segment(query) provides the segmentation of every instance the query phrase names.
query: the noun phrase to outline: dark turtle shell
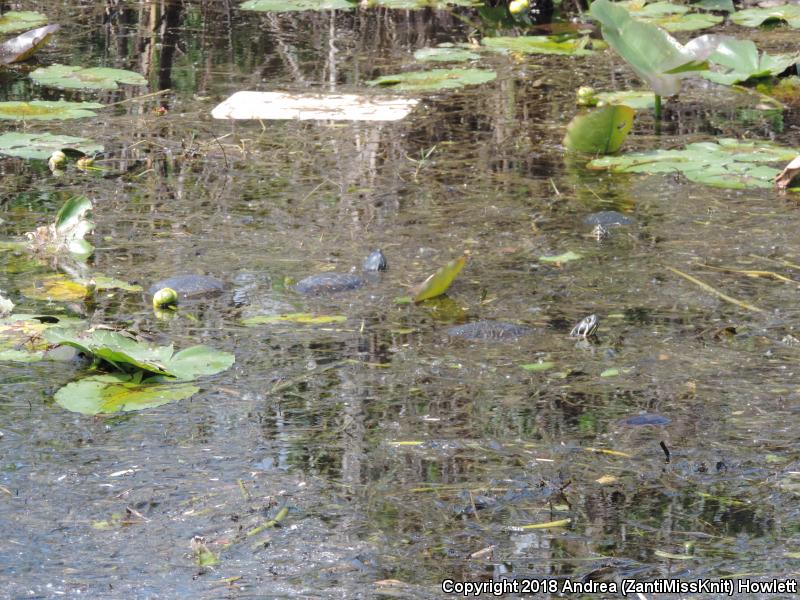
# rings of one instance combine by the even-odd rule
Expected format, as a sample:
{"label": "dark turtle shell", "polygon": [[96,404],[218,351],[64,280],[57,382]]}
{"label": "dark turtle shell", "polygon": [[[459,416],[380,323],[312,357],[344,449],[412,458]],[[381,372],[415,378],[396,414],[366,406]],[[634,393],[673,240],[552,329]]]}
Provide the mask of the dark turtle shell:
{"label": "dark turtle shell", "polygon": [[452,337],[456,337],[469,340],[512,340],[528,334],[532,333],[533,329],[525,326],[506,322],[487,320],[480,320],[457,326],[452,327],[447,330],[447,334]]}
{"label": "dark turtle shell", "polygon": [[607,228],[610,227],[628,225],[632,225],[636,223],[634,219],[618,211],[601,211],[590,214],[584,218],[584,223],[593,226],[599,225]]}
{"label": "dark turtle shell", "polygon": [[385,256],[380,249],[375,249],[364,261],[362,267],[365,272],[371,272],[386,271],[388,267],[388,264]]}
{"label": "dark turtle shell", "polygon": [[356,275],[331,272],[309,276],[296,283],[294,289],[301,294],[314,295],[330,294],[345,291],[357,289],[364,285],[364,281]]}
{"label": "dark turtle shell", "polygon": [[155,283],[149,288],[148,293],[152,296],[161,289],[166,288],[171,288],[180,296],[186,298],[212,295],[222,293],[225,287],[224,283],[220,280],[211,276],[191,274],[184,274],[162,280]]}

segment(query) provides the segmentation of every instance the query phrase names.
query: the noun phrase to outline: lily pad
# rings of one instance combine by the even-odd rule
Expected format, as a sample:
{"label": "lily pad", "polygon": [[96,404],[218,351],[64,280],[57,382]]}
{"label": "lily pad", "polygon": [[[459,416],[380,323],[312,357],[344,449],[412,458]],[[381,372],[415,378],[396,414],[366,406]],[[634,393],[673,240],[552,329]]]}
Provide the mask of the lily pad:
{"label": "lily pad", "polygon": [[250,317],[243,320],[243,324],[250,326],[264,324],[283,322],[302,324],[324,324],[345,322],[348,318],[344,315],[315,315],[308,313],[292,313],[288,314]]}
{"label": "lily pad", "polygon": [[134,376],[121,374],[107,374],[92,376],[70,383],[58,390],[55,395],[56,402],[65,409],[87,415],[109,414],[122,411],[127,412],[151,408],[187,398],[198,392],[200,388],[188,383],[168,383],[164,384],[143,382]]}
{"label": "lily pad", "polygon": [[606,154],[616,152],[624,142],[632,126],[635,113],[634,109],[628,106],[620,105],[607,105],[583,114],[576,115],[569,124],[563,143],[569,150],[590,154]]}
{"label": "lily pad", "polygon": [[427,279],[412,290],[414,294],[414,302],[421,302],[428,299],[434,298],[443,294],[448,290],[454,280],[460,272],[465,264],[466,260],[466,255],[449,262],[427,278]]}
{"label": "lily pad", "polygon": [[791,28],[800,28],[800,5],[792,4],[786,4],[778,6],[766,8],[750,8],[735,12],[731,18],[734,23],[744,26],[751,27],[757,27],[766,22],[785,21]]}
{"label": "lily pad", "polygon": [[118,279],[98,275],[91,278],[93,279],[97,290],[101,290],[120,289],[129,292],[138,292],[142,291],[142,287],[136,284],[132,284]]}
{"label": "lily pad", "polygon": [[780,170],[766,165],[770,163],[783,162],[793,159],[798,153],[798,149],[786,148],[767,142],[753,142],[724,138],[714,142],[702,142],[690,144],[680,150],[658,150],[597,158],[588,163],[590,169],[607,169],[614,172],[643,173],[650,174],[679,172],[691,181],[715,187],[733,189],[758,188],[770,188]]}
{"label": "lily pad", "polygon": [[41,85],[63,89],[83,89],[116,90],[119,84],[138,85],[136,86],[146,85],[147,81],[141,74],[131,71],[119,69],[99,67],[85,68],[78,66],[56,64],[51,66],[36,69],[30,75],[32,80]]}
{"label": "lily pad", "polygon": [[446,9],[449,5],[464,6],[479,6],[482,4],[480,0],[370,0],[367,6],[379,6],[385,8],[403,10],[419,10],[428,8],[435,10],[441,10]]}
{"label": "lily pad", "polygon": [[628,9],[634,18],[656,25],[670,32],[699,30],[712,27],[723,21],[723,17],[704,13],[690,13],[688,7],[663,1],[644,4],[638,0],[618,3]]}
{"label": "lily pad", "polygon": [[0,47],[0,64],[5,65],[23,61],[31,56],[48,41],[51,36],[60,29],[60,25],[48,25],[32,30],[28,31],[4,42]]}
{"label": "lily pad", "polygon": [[264,12],[286,12],[336,10],[347,10],[355,8],[357,2],[351,2],[347,0],[249,0],[240,5],[240,9]]}
{"label": "lily pad", "polygon": [[82,300],[89,294],[89,290],[85,285],[69,280],[64,274],[55,274],[46,276],[21,290],[22,294],[30,299],[55,302],[69,302]]}
{"label": "lily pad", "polygon": [[0,15],[0,33],[13,33],[39,27],[47,23],[48,19],[47,16],[41,13],[32,11],[10,11]]}
{"label": "lily pad", "polygon": [[44,101],[35,100],[28,102],[13,101],[7,102],[0,102],[0,120],[32,121],[37,120],[62,120],[92,117],[97,116],[93,109],[104,108],[102,104],[90,102]]}
{"label": "lily pad", "polygon": [[490,70],[478,69],[434,69],[429,71],[414,71],[398,74],[382,76],[374,80],[368,81],[367,84],[373,86],[390,87],[397,90],[414,91],[433,91],[437,90],[459,88],[469,85],[476,85],[493,81],[496,77],[496,73]]}
{"label": "lily pad", "polygon": [[510,52],[526,54],[547,54],[577,56],[586,56],[594,53],[586,47],[589,41],[588,37],[562,39],[558,36],[521,36],[519,37],[487,37],[482,40],[482,44],[492,50],[505,53]]}
{"label": "lily pad", "polygon": [[462,62],[479,59],[479,55],[464,48],[452,46],[428,47],[417,50],[414,54],[415,60],[422,62]]}
{"label": "lily pad", "polygon": [[611,105],[622,105],[627,106],[636,110],[652,108],[655,104],[655,93],[648,91],[629,90],[631,91],[603,92],[597,93],[595,96],[598,101],[598,106]]}
{"label": "lily pad", "polygon": [[732,0],[701,0],[692,4],[692,6],[705,10],[727,12],[731,13],[735,11],[735,8]]}
{"label": "lily pad", "polygon": [[37,133],[33,134],[14,132],[0,134],[0,154],[27,159],[48,159],[56,150],[74,150],[87,155],[95,154],[103,151],[103,146],[85,138],[60,135],[55,135],[48,133]]}
{"label": "lily pad", "polygon": [[165,362],[165,367],[168,372],[179,380],[190,381],[202,376],[212,375],[227,370],[235,363],[235,356],[231,353],[220,351],[206,345],[196,345],[177,352]]}
{"label": "lily pad", "polygon": [[709,61],[722,68],[721,72],[713,72],[709,71],[702,73],[703,77],[716,83],[731,85],[752,79],[777,75],[796,63],[800,60],[800,53],[771,55],[765,52],[760,55],[754,42],[747,40],[728,39],[722,42],[714,53],[709,57]]}
{"label": "lily pad", "polygon": [[82,321],[73,318],[63,317],[41,316],[29,314],[16,314],[0,319],[0,361],[7,360],[29,362],[42,360],[45,351],[50,344],[42,335],[46,330],[53,327],[77,327],[82,325]]}
{"label": "lily pad", "polygon": [[548,255],[540,256],[538,260],[545,263],[558,264],[562,264],[583,258],[581,255],[572,251],[568,251],[559,255]]}

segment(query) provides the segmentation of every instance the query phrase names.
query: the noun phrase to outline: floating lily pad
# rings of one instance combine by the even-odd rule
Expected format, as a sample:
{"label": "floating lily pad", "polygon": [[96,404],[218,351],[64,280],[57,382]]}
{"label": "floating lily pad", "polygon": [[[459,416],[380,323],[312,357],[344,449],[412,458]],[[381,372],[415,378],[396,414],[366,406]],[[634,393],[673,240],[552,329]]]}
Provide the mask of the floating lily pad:
{"label": "floating lily pad", "polygon": [[639,20],[654,24],[670,32],[685,31],[692,31],[711,27],[722,22],[723,17],[704,13],[690,13],[688,7],[664,1],[644,4],[638,0],[618,3],[628,9],[633,17]]}
{"label": "floating lily pad", "polygon": [[103,146],[85,138],[49,134],[51,133],[36,133],[32,134],[13,132],[0,134],[0,154],[27,159],[47,159],[57,150],[75,150],[87,155],[95,154],[103,151]]}
{"label": "floating lily pad", "polygon": [[13,33],[39,27],[45,24],[48,20],[47,16],[39,12],[27,11],[10,11],[0,15],[0,33]]}
{"label": "floating lily pad", "polygon": [[243,324],[250,326],[255,325],[284,322],[300,324],[318,324],[341,323],[346,321],[347,317],[343,315],[315,315],[308,313],[291,313],[287,314],[266,316],[256,316],[247,318],[243,320]]}
{"label": "floating lily pad", "polygon": [[249,0],[240,5],[240,9],[264,12],[286,12],[336,10],[348,10],[355,7],[358,3],[345,0]]}
{"label": "floating lily pad", "polygon": [[89,293],[88,287],[70,280],[63,274],[47,275],[21,290],[22,294],[31,299],[44,301],[67,302],[83,300]]}
{"label": "floating lily pad", "polygon": [[102,104],[90,102],[44,101],[35,100],[28,102],[13,101],[9,102],[0,102],[0,120],[16,120],[21,121],[44,120],[62,120],[92,117],[97,115],[92,109],[104,108]]}
{"label": "floating lily pad", "polygon": [[589,41],[588,37],[562,39],[557,36],[521,36],[519,37],[488,37],[483,39],[481,43],[488,48],[500,52],[510,52],[528,54],[548,54],[578,56],[585,56],[594,53],[586,47]]}
{"label": "floating lily pad", "polygon": [[446,9],[449,5],[462,6],[479,6],[483,3],[479,0],[370,0],[367,6],[378,6],[391,9],[412,10],[419,10],[429,8],[435,10],[441,10]]}
{"label": "floating lily pad", "polygon": [[0,362],[5,360],[27,362],[42,360],[45,351],[50,343],[43,337],[43,333],[49,328],[56,327],[78,327],[83,323],[79,319],[64,317],[40,316],[29,314],[16,314],[0,319]]}
{"label": "floating lily pad", "polygon": [[78,66],[56,64],[51,66],[36,69],[30,75],[32,80],[41,85],[63,89],[84,89],[117,90],[119,84],[138,85],[136,86],[146,85],[147,81],[141,74],[131,71],[119,69],[99,67],[85,68]]}
{"label": "floating lily pad", "polygon": [[464,48],[453,46],[428,47],[417,50],[414,54],[415,60],[423,62],[462,62],[479,59],[479,55]]}
{"label": "floating lily pad", "polygon": [[4,42],[0,47],[0,64],[10,64],[23,61],[31,56],[48,41],[51,36],[60,29],[60,25],[47,25],[24,33]]}
{"label": "floating lily pad", "polygon": [[568,251],[559,255],[547,255],[541,256],[537,259],[542,262],[554,264],[562,264],[583,258],[581,255],[572,251]]}
{"label": "floating lily pad", "polygon": [[449,288],[462,269],[466,261],[466,256],[463,256],[458,259],[451,261],[439,269],[420,284],[413,289],[414,297],[414,302],[419,302],[439,296],[445,293]]}
{"label": "floating lily pad", "polygon": [[65,409],[87,415],[109,414],[122,411],[127,412],[151,408],[187,398],[198,392],[200,388],[188,383],[169,383],[163,384],[138,381],[134,376],[121,374],[107,374],[92,376],[70,383],[58,390],[55,395],[56,402]]}
{"label": "floating lily pad", "polygon": [[132,284],[118,279],[98,275],[91,278],[93,279],[97,290],[119,289],[130,292],[138,292],[142,291],[142,287],[136,284]]}
{"label": "floating lily pad", "polygon": [[800,53],[771,55],[765,52],[760,55],[754,42],[747,40],[727,39],[720,44],[715,52],[709,57],[710,61],[721,68],[721,72],[713,72],[709,71],[702,73],[703,77],[713,82],[728,85],[744,82],[751,79],[777,75],[800,60]]}
{"label": "floating lily pad", "polygon": [[732,13],[735,9],[732,0],[701,0],[692,4],[692,6],[705,10],[719,11]]}
{"label": "floating lily pad", "polygon": [[598,106],[611,105],[622,105],[627,106],[636,110],[652,108],[655,103],[655,93],[648,91],[638,91],[632,90],[630,91],[604,92],[597,93],[595,96],[598,101]]}
{"label": "floating lily pad", "polygon": [[589,154],[606,154],[616,152],[624,142],[632,126],[635,113],[634,109],[628,106],[620,105],[607,105],[583,114],[576,115],[569,124],[563,143],[569,150]]}
{"label": "floating lily pad", "polygon": [[414,91],[432,91],[444,89],[460,88],[469,85],[476,85],[493,81],[496,77],[496,73],[490,70],[476,69],[435,69],[428,71],[414,71],[405,73],[383,76],[367,82],[367,84],[373,86],[390,87],[397,90]]}
{"label": "floating lily pad", "polygon": [[792,4],[779,5],[781,6],[765,8],[750,8],[735,12],[731,18],[734,23],[744,26],[751,27],[757,27],[766,22],[785,21],[791,28],[800,28],[800,5]]}
{"label": "floating lily pad", "polygon": [[587,165],[592,169],[606,169],[616,172],[643,173],[649,174],[679,172],[691,181],[721,188],[735,189],[772,187],[774,178],[781,170],[766,165],[769,163],[784,162],[794,158],[800,151],[775,145],[768,142],[751,142],[724,138],[714,142],[702,142],[690,144],[681,150],[659,150],[632,153],[620,156],[596,158]]}

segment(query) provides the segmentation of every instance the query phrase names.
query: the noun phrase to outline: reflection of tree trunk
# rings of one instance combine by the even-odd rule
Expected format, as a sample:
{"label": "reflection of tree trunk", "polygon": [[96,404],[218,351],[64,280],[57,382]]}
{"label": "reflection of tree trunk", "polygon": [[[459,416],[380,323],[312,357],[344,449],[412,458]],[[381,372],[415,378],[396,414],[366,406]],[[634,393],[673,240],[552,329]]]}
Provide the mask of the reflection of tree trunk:
{"label": "reflection of tree trunk", "polygon": [[[146,36],[144,43],[140,46],[142,55],[141,71],[147,74],[149,80],[156,82],[156,89],[160,90],[172,88],[171,77],[174,57],[179,33],[178,29],[182,7],[180,0],[163,0],[159,2],[152,0],[149,3],[149,15],[146,30],[141,33]],[[142,17],[139,22],[145,22]]]}

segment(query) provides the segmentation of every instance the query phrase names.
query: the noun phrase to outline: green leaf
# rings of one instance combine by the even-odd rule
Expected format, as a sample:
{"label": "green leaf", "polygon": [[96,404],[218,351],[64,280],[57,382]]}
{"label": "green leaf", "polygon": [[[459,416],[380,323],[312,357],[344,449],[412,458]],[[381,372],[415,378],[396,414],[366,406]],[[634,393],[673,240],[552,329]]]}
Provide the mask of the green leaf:
{"label": "green leaf", "polygon": [[117,279],[99,275],[91,277],[94,281],[97,290],[119,289],[130,292],[141,292],[143,288],[139,285],[130,283]]}
{"label": "green leaf", "polygon": [[250,326],[264,324],[268,324],[280,322],[284,322],[302,324],[318,324],[339,323],[347,321],[347,317],[343,315],[315,315],[308,313],[290,313],[288,314],[250,317],[243,320],[243,324]]}
{"label": "green leaf", "polygon": [[523,370],[534,372],[539,372],[551,369],[555,366],[555,362],[546,361],[541,362],[520,365]]}
{"label": "green leaf", "polygon": [[16,314],[0,319],[0,361],[8,360],[29,362],[42,359],[44,350],[48,349],[49,343],[43,336],[43,332],[51,328],[79,327],[83,322],[74,318],[62,317],[41,317],[29,314]]}
{"label": "green leaf", "polygon": [[460,88],[469,85],[477,85],[492,81],[497,77],[494,71],[478,69],[434,69],[429,71],[415,71],[391,75],[386,75],[367,82],[368,85],[375,86],[390,87],[397,90],[414,91],[432,91],[444,89]]}
{"label": "green leaf", "polygon": [[598,101],[598,106],[611,105],[622,105],[627,106],[636,110],[652,108],[655,103],[655,93],[648,91],[643,91],[631,90],[629,91],[605,92],[596,93],[595,96]]}
{"label": "green leaf", "polygon": [[122,411],[127,412],[151,408],[187,398],[198,392],[200,388],[187,383],[171,383],[161,384],[157,383],[137,382],[133,376],[121,374],[107,374],[91,376],[68,384],[57,391],[55,395],[56,402],[65,409],[87,415],[110,414]]}
{"label": "green leaf", "polygon": [[48,19],[46,15],[38,12],[28,11],[10,11],[0,15],[0,33],[13,33],[39,27],[47,23]]}
{"label": "green leaf", "polygon": [[4,42],[0,47],[0,65],[5,65],[23,61],[31,56],[48,41],[53,34],[60,29],[60,25],[49,25],[28,31]]}
{"label": "green leaf", "polygon": [[439,296],[446,292],[465,264],[467,256],[463,256],[455,260],[449,262],[434,273],[418,286],[412,290],[414,294],[414,302],[419,302]]}
{"label": "green leaf", "polygon": [[689,13],[689,7],[674,4],[665,1],[643,4],[638,0],[629,0],[631,1],[616,3],[630,11],[631,16],[639,20],[656,25],[670,32],[698,30],[711,27],[722,22],[723,17],[700,13]]}
{"label": "green leaf", "polygon": [[735,8],[732,0],[701,0],[692,4],[692,6],[705,10],[728,12],[730,13],[734,12]]}
{"label": "green leaf", "polygon": [[635,113],[634,109],[623,105],[607,105],[583,114],[576,115],[569,124],[563,143],[569,150],[589,154],[607,154],[616,152],[625,140],[632,126]]}
{"label": "green leaf", "polygon": [[32,279],[31,284],[20,290],[22,294],[31,299],[52,302],[70,302],[83,300],[89,293],[89,289],[84,285],[70,280],[63,274],[60,273]]}
{"label": "green leaf", "polygon": [[718,36],[701,36],[684,45],[654,24],[634,19],[626,9],[607,0],[595,0],[590,7],[590,15],[600,23],[603,37],[616,52],[624,59],[638,75],[647,81],[655,93],[662,96],[670,96],[680,92],[680,79],[687,77],[689,73],[670,72],[680,68],[687,64],[701,64],[714,50],[720,41]]}
{"label": "green leaf", "polygon": [[35,133],[31,134],[14,132],[0,134],[0,154],[27,159],[48,159],[55,150],[75,150],[90,155],[98,153],[103,151],[103,146],[96,143],[89,139],[69,136],[55,135],[48,133]]}
{"label": "green leaf", "polygon": [[773,179],[781,171],[764,163],[782,163],[793,159],[800,151],[793,148],[786,148],[767,142],[753,142],[724,138],[714,142],[701,142],[690,144],[681,150],[659,150],[632,153],[619,156],[596,158],[587,165],[592,169],[607,169],[615,172],[644,173],[650,174],[679,172],[691,181],[715,187],[734,189],[757,188],[773,188]]}
{"label": "green leaf", "polygon": [[26,102],[13,101],[9,102],[0,102],[0,120],[32,121],[37,120],[60,120],[84,118],[97,116],[91,109],[104,108],[102,104],[90,102],[42,101],[35,101]]}
{"label": "green leaf", "polygon": [[307,11],[314,10],[318,11],[329,10],[348,10],[355,7],[357,3],[346,0],[249,0],[240,5],[240,9],[265,12],[286,12]]}
{"label": "green leaf", "polygon": [[479,59],[479,55],[464,48],[454,47],[428,47],[417,50],[414,54],[415,60],[422,62],[462,62]]}
{"label": "green leaf", "polygon": [[146,85],[147,81],[141,74],[131,71],[119,69],[99,67],[89,68],[56,64],[51,66],[38,68],[29,75],[33,81],[41,85],[63,89],[80,89],[117,90],[119,83],[139,86]]}
{"label": "green leaf", "polygon": [[586,49],[589,37],[574,38],[565,40],[558,36],[523,36],[519,37],[488,37],[483,39],[481,43],[488,48],[500,52],[510,52],[528,54],[548,54],[578,56],[585,56],[593,54],[592,50]]}
{"label": "green leaf", "polygon": [[721,72],[706,72],[701,75],[707,79],[720,84],[729,85],[744,82],[750,79],[777,75],[800,60],[800,53],[772,55],[765,53],[760,55],[754,42],[747,40],[728,39],[722,42],[710,57],[711,62],[721,67]]}
{"label": "green leaf", "polygon": [[766,8],[751,8],[735,12],[731,18],[734,23],[744,26],[751,27],[757,27],[768,21],[785,21],[791,28],[800,28],[800,5],[792,4],[785,4],[783,5]]}
{"label": "green leaf", "polygon": [[48,253],[69,252],[78,258],[85,259],[92,254],[94,247],[84,237],[93,231],[94,224],[89,217],[92,207],[91,201],[82,195],[68,199],[58,212],[55,223],[47,226],[42,226],[31,232],[25,233],[29,240],[29,246],[35,251]]}
{"label": "green leaf", "polygon": [[429,8],[435,10],[441,10],[446,9],[449,5],[466,6],[481,6],[481,0],[369,0],[368,5],[369,7],[377,6],[391,9],[414,10],[419,10]]}
{"label": "green leaf", "polygon": [[581,255],[572,251],[568,251],[559,255],[550,255],[540,256],[538,260],[545,263],[562,264],[583,258]]}
{"label": "green leaf", "polygon": [[189,381],[202,376],[213,375],[228,369],[235,363],[235,355],[203,345],[198,345],[181,350],[170,358],[166,363],[166,370],[180,380]]}

